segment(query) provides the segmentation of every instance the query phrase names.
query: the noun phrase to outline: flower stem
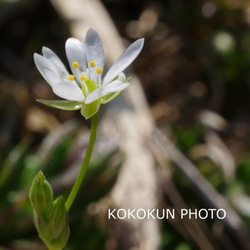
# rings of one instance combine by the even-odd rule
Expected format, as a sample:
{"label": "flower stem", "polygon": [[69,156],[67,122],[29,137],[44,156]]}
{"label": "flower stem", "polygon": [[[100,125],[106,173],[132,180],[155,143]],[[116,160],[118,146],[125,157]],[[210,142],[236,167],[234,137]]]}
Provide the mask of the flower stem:
{"label": "flower stem", "polygon": [[85,174],[89,164],[90,159],[92,154],[97,132],[98,120],[98,116],[99,112],[97,112],[91,119],[91,126],[90,137],[88,147],[86,151],[85,157],[82,163],[82,165],[79,173],[72,189],[65,204],[66,210],[69,211],[74,200],[76,196],[84,178]]}

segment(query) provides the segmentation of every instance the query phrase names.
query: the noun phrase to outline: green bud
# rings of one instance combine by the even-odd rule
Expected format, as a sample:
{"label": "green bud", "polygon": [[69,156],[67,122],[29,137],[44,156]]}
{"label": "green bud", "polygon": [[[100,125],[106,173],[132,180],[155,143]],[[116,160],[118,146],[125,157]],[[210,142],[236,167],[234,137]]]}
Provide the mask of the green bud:
{"label": "green bud", "polygon": [[62,196],[60,196],[54,201],[53,205],[50,210],[49,215],[49,231],[48,242],[51,247],[56,248],[63,248],[66,244],[68,240],[70,232],[68,222],[68,216]]}
{"label": "green bud", "polygon": [[45,178],[42,172],[40,170],[37,175],[35,177],[32,183],[29,194],[29,198],[32,205],[36,213],[42,213],[47,212],[52,205],[53,203],[53,191],[50,185]]}
{"label": "green bud", "polygon": [[68,216],[62,196],[53,201],[53,191],[50,185],[45,178],[42,172],[40,170],[34,179],[30,189],[29,198],[31,203],[33,207],[34,221],[35,226],[38,232],[40,237],[49,249],[57,250],[61,249],[65,246],[67,242],[69,237],[69,233]]}

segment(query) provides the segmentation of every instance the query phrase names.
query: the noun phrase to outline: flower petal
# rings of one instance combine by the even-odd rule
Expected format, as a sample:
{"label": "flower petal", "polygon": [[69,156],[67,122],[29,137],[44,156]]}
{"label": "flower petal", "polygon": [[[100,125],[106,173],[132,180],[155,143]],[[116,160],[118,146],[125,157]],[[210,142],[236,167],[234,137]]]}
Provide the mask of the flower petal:
{"label": "flower petal", "polygon": [[102,95],[104,96],[111,93],[118,92],[122,91],[127,88],[130,84],[129,82],[122,82],[118,80],[116,80],[111,83],[106,85],[105,87],[104,85],[104,89]]}
{"label": "flower petal", "polygon": [[[65,47],[66,49],[66,55],[68,60],[73,74],[77,76],[77,72],[82,72],[86,70],[86,61],[85,48],[84,44],[77,39],[75,38],[70,38],[68,39],[67,39]],[[79,69],[76,70],[76,69],[72,67],[72,63],[74,62],[78,62],[79,64]]]}
{"label": "flower petal", "polygon": [[77,101],[61,100],[49,100],[37,99],[37,101],[47,106],[59,109],[66,110],[78,110],[82,108],[82,103],[80,103]]}
{"label": "flower petal", "polygon": [[139,39],[129,46],[122,54],[112,66],[109,70],[104,78],[103,83],[103,85],[105,85],[111,81],[120,73],[130,65],[136,58],[141,51],[144,43],[144,39],[142,38],[143,39]]}
{"label": "flower petal", "polygon": [[[42,56],[36,53],[34,53],[34,61],[37,68],[43,77],[48,83],[48,84],[52,86],[54,83],[56,79],[58,79],[57,82],[60,81],[59,74],[58,76],[57,72],[53,72],[53,66],[50,62],[50,61]],[[48,76],[48,74],[52,74],[54,75],[53,80]],[[49,72],[51,73],[48,73]]]}
{"label": "flower petal", "polygon": [[96,67],[100,67],[103,68],[104,66],[105,59],[104,58],[104,54],[102,42],[99,35],[98,34],[95,30],[91,29],[89,29],[87,33],[85,38],[86,54],[88,63],[91,61],[95,61]]}
{"label": "flower petal", "polygon": [[89,104],[97,100],[101,97],[102,97],[103,88],[101,87],[97,89],[92,92],[86,97],[85,102],[87,104]]}
{"label": "flower petal", "polygon": [[82,102],[84,101],[84,96],[81,89],[78,86],[75,82],[65,81],[66,82],[61,82],[54,85],[53,88],[53,92],[58,96],[67,100],[77,101]]}
{"label": "flower petal", "polygon": [[59,75],[61,79],[61,81],[66,81],[69,74],[67,70],[64,65],[60,59],[53,51],[46,47],[43,47],[42,50],[42,52],[45,58],[49,60],[53,66],[53,69],[58,72]]}
{"label": "flower petal", "polygon": [[112,93],[124,91],[122,90],[126,89],[129,85],[130,84],[129,82],[125,82],[125,83],[118,80],[116,80],[109,84],[104,87],[101,87],[92,92],[86,97],[85,102],[87,104],[89,104],[99,99],[100,98]]}
{"label": "flower petal", "polygon": [[46,80],[52,88],[55,84],[56,84],[60,82],[61,82],[61,80],[57,72],[56,71],[52,71],[50,70],[44,69],[44,74],[46,78]]}

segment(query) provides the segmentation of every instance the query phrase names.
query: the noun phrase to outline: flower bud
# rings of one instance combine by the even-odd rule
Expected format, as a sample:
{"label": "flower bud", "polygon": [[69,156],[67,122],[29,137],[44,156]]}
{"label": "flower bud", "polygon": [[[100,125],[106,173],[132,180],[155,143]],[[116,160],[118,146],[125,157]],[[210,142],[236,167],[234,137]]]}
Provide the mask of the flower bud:
{"label": "flower bud", "polygon": [[54,248],[63,248],[66,244],[68,240],[70,232],[68,222],[68,216],[62,196],[60,196],[54,201],[53,205],[50,210],[49,215],[49,236],[48,241],[50,245]]}
{"label": "flower bud", "polygon": [[42,172],[40,170],[37,175],[35,177],[32,183],[29,194],[29,198],[32,205],[36,213],[42,213],[47,212],[52,205],[53,203],[53,191],[50,185],[45,178]]}

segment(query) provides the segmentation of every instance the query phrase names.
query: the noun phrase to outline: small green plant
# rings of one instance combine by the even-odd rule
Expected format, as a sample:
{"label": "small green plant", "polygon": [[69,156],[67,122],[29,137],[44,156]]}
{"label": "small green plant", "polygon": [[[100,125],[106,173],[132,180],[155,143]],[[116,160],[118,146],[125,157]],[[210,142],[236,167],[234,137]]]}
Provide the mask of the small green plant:
{"label": "small green plant", "polygon": [[125,69],[134,61],[141,51],[144,43],[144,39],[139,39],[132,44],[118,59],[108,71],[103,79],[102,76],[105,61],[102,42],[97,32],[93,29],[89,29],[86,35],[84,44],[75,38],[69,38],[66,43],[66,54],[73,74],[69,73],[61,61],[53,51],[45,47],[42,50],[43,55],[34,54],[35,63],[38,69],[44,78],[52,88],[54,94],[66,100],[37,100],[50,107],[66,110],[81,110],[81,115],[87,119],[91,118],[91,129],[88,147],[81,168],[71,191],[65,203],[64,203],[62,195],[54,200],[52,188],[40,170],[33,181],[30,191],[30,201],[33,207],[34,221],[37,230],[40,237],[49,249],[62,249],[67,243],[69,236],[68,213],[74,201],[85,176],[93,150],[96,138],[98,122],[98,112],[101,104],[108,103],[116,97],[125,89],[130,85],[130,78],[126,78],[125,74],[121,71]]}

